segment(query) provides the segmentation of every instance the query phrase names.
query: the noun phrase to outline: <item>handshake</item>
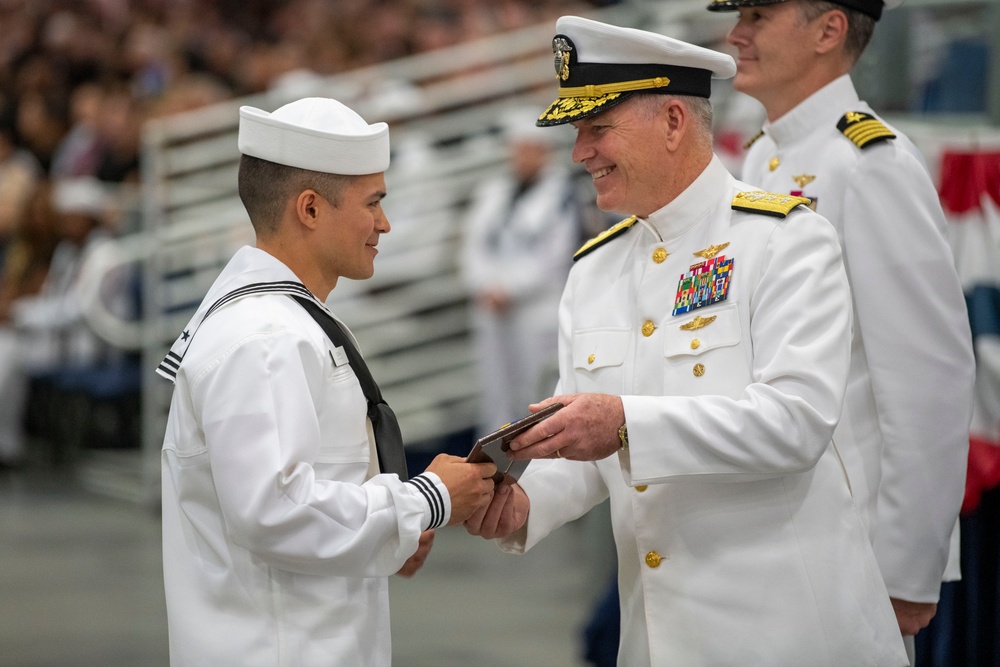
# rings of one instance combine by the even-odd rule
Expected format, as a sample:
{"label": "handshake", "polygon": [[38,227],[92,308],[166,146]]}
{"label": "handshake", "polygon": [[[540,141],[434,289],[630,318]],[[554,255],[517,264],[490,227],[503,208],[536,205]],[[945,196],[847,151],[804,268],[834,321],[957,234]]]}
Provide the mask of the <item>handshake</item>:
{"label": "handshake", "polygon": [[618,429],[626,421],[620,397],[602,394],[577,394],[555,397],[531,406],[532,414],[480,439],[467,459],[439,454],[427,469],[439,476],[451,495],[452,510],[450,525],[463,524],[470,533],[489,539],[506,536],[522,527],[527,519],[530,501],[516,480],[529,461],[536,458],[564,458],[582,461],[600,460],[616,452],[621,446]]}
{"label": "handshake", "polygon": [[[469,533],[487,539],[502,538],[520,529],[526,523],[530,507],[530,499],[516,480],[529,460],[537,458],[564,458],[579,461],[599,461],[620,449],[619,428],[626,421],[620,397],[606,394],[576,394],[555,397],[531,406],[532,414],[479,440],[467,458],[439,454],[426,469],[438,476],[449,491],[452,508],[449,525],[464,525]],[[434,533],[431,529],[422,536],[419,549],[399,573],[409,577],[421,567],[431,547]]]}
{"label": "handshake", "polygon": [[481,535],[485,538],[502,537],[519,529],[526,522],[528,507],[527,496],[511,477],[505,475],[499,483],[495,480],[498,476],[497,465],[490,461],[472,463],[461,457],[440,454],[427,466],[427,471],[435,473],[448,489],[451,501],[451,517],[448,525],[464,525],[471,534]]}
{"label": "handshake", "polygon": [[528,500],[526,494],[515,482],[531,459],[525,456],[515,459],[510,444],[514,439],[563,407],[563,403],[553,402],[527,416],[479,439],[466,459],[442,454],[436,457],[427,470],[436,474],[448,489],[452,506],[450,525],[464,524],[470,533],[488,538],[505,536],[521,527],[527,518]]}

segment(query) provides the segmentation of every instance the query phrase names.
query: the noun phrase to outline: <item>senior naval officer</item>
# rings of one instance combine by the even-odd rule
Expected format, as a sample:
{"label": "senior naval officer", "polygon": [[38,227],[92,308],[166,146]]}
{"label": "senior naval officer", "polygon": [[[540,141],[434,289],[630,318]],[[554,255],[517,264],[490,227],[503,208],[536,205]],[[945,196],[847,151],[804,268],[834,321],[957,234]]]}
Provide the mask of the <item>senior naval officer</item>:
{"label": "senior naval officer", "polygon": [[934,617],[942,581],[959,579],[956,523],[965,488],[974,370],[971,334],[964,296],[945,234],[945,219],[936,188],[917,149],[903,133],[887,124],[859,96],[850,77],[884,10],[900,5],[902,0],[715,0],[707,9],[740,13],[727,39],[740,53],[734,88],[762,102],[768,117],[762,132],[750,144],[741,177],[760,188],[806,196],[838,231],[853,292],[854,321],[851,371],[844,411],[837,432],[857,502],[864,514],[902,633],[910,639]]}
{"label": "senior naval officer", "polygon": [[379,237],[391,229],[381,207],[389,158],[388,128],[383,122],[370,125],[351,109],[332,99],[306,98],[269,113],[250,107],[240,108],[238,189],[255,231],[256,247],[242,247],[227,265],[157,372],[175,382],[162,453],[164,578],[172,665],[389,665],[391,660],[387,575],[415,573],[431,548],[434,527],[461,522],[492,496],[492,464],[469,464],[459,457],[438,456],[422,474],[408,480],[398,426],[358,352],[354,338],[322,303],[341,278],[364,279],[372,276]]}
{"label": "senior naval officer", "polygon": [[554,47],[560,97],[540,116],[539,125],[573,124],[577,134],[572,156],[592,174],[599,207],[635,214],[579,249],[562,299],[560,314],[560,384],[557,399],[567,407],[512,441],[515,458],[535,457],[517,486],[501,487],[491,503],[465,522],[470,532],[500,539],[501,548],[517,554],[531,548],[554,529],[609,497],[618,556],[621,611],[620,665],[758,665],[779,666],[906,665],[906,657],[889,601],[832,437],[841,410],[849,364],[851,321],[850,295],[834,228],[799,198],[759,191],[733,178],[712,153],[710,79],[734,76],[735,65],[731,57],[646,31],[611,26],[572,16],[557,21]]}

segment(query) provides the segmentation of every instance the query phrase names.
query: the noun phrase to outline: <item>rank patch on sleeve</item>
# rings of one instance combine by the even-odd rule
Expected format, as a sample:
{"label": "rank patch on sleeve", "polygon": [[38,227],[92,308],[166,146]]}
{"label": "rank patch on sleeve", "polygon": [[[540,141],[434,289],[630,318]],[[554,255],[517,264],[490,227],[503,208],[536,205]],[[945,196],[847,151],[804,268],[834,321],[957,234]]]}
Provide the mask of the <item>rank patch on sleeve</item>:
{"label": "rank patch on sleeve", "polygon": [[680,279],[676,294],[672,315],[680,315],[710,305],[724,301],[727,297],[733,270],[734,258],[727,259],[723,254],[692,266]]}
{"label": "rank patch on sleeve", "polygon": [[897,138],[895,134],[876,117],[864,112],[848,112],[839,120],[837,127],[845,136],[863,150],[867,146]]}

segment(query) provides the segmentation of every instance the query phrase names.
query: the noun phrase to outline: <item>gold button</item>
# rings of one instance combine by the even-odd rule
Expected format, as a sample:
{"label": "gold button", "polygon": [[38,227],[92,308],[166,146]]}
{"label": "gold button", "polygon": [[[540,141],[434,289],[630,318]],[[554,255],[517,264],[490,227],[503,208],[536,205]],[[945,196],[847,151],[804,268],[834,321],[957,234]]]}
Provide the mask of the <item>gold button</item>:
{"label": "gold button", "polygon": [[647,490],[648,486],[646,485],[637,485],[635,488],[637,492],[643,492]]}
{"label": "gold button", "polygon": [[651,568],[657,568],[661,564],[662,558],[656,551],[651,551],[646,554],[645,560],[646,564]]}
{"label": "gold button", "polygon": [[588,364],[592,364],[595,361],[596,357],[593,353],[588,356],[587,362],[588,360]]}
{"label": "gold button", "polygon": [[773,172],[780,166],[780,159],[776,156],[769,161],[769,170]]}
{"label": "gold button", "polygon": [[664,248],[658,248],[654,250],[652,257],[653,261],[658,264],[663,262],[667,258],[668,254]]}
{"label": "gold button", "polygon": [[652,321],[647,320],[642,326],[641,331],[643,336],[647,337],[651,336],[654,331],[656,327]]}
{"label": "gold button", "polygon": [[691,349],[698,349],[700,346],[700,341],[697,337],[691,341],[690,345]]}
{"label": "gold button", "polygon": [[703,364],[699,363],[693,367],[693,372],[694,376],[699,377],[703,376],[705,372],[705,368]]}

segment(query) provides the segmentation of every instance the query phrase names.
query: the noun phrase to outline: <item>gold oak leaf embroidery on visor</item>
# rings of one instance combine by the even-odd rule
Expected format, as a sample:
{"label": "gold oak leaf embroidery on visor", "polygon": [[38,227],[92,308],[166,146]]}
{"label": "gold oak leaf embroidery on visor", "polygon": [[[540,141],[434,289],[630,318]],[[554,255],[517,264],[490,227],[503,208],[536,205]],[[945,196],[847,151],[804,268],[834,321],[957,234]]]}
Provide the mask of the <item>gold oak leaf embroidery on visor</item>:
{"label": "gold oak leaf embroidery on visor", "polygon": [[597,98],[560,98],[549,107],[541,116],[542,119],[549,120],[556,120],[564,118],[571,118],[583,114],[588,113],[620,97],[621,93],[613,93]]}

